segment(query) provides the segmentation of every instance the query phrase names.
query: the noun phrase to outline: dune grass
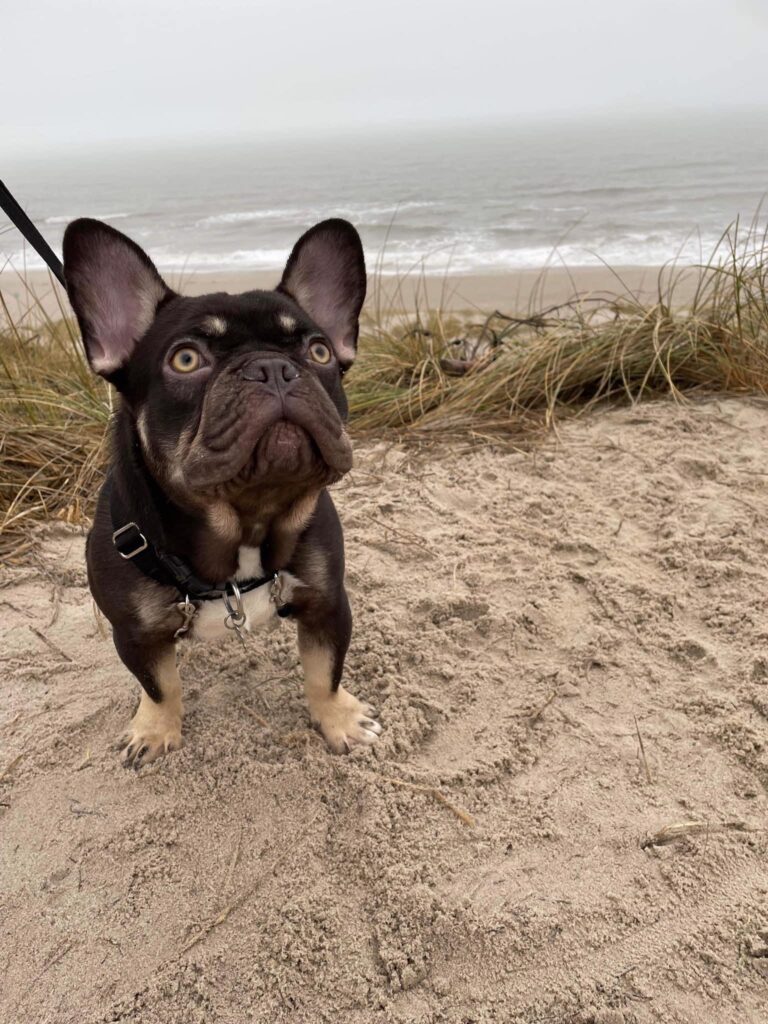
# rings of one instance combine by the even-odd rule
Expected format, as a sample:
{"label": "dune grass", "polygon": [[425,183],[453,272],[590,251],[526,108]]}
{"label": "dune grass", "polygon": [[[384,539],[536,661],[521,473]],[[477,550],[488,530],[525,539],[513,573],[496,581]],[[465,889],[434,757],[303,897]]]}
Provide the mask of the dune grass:
{"label": "dune grass", "polygon": [[[614,296],[575,296],[569,303],[549,310],[506,311],[464,320],[433,310],[393,316],[378,305],[363,323],[359,359],[346,380],[352,432],[358,436],[384,432],[448,443],[457,438],[525,438],[534,430],[550,427],[558,416],[582,412],[599,402],[640,400],[694,390],[768,394],[768,243],[754,223],[743,231],[737,223],[726,231],[711,258],[696,269],[668,267],[659,275],[656,299],[644,302],[618,285]],[[74,325],[63,307],[59,318],[51,319],[30,294],[30,311],[14,320],[0,299],[0,555],[18,559],[33,543],[29,529],[36,520],[58,518],[77,523],[87,521],[107,454],[106,435],[114,400],[108,386],[88,370]],[[684,276],[689,280],[684,308],[676,300]]]}

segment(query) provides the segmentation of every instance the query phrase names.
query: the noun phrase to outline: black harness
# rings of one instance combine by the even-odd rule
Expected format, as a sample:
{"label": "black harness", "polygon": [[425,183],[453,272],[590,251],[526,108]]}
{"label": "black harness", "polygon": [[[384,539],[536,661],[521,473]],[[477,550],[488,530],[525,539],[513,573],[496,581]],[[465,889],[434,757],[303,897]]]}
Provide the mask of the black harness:
{"label": "black harness", "polygon": [[[168,553],[154,544],[147,537],[135,521],[128,521],[114,483],[110,478],[107,483],[111,522],[113,527],[112,542],[119,555],[149,578],[160,584],[174,587],[184,599],[187,606],[195,602],[224,600],[229,610],[231,599],[236,598],[239,604],[240,596],[270,583],[277,589],[272,593],[279,593],[279,570],[267,575],[235,581],[231,580],[212,584],[199,578],[182,558]],[[291,614],[292,608],[290,604],[278,604],[277,615],[285,617]]]}

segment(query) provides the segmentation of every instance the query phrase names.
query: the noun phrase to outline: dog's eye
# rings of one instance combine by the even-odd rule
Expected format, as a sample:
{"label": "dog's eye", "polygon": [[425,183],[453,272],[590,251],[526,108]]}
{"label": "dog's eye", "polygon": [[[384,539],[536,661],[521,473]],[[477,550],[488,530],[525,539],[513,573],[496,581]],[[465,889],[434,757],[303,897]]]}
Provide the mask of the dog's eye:
{"label": "dog's eye", "polygon": [[178,373],[189,373],[199,369],[202,364],[202,360],[200,354],[196,349],[189,347],[184,347],[176,350],[171,358],[170,363],[171,367]]}
{"label": "dog's eye", "polygon": [[331,360],[331,353],[328,347],[321,341],[314,341],[309,348],[309,354],[313,361],[323,365],[328,364]]}

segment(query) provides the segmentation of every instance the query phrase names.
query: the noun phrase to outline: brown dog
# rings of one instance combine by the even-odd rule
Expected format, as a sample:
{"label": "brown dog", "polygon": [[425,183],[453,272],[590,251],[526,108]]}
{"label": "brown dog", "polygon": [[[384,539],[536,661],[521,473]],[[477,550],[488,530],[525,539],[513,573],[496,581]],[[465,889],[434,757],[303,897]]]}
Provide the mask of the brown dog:
{"label": "brown dog", "polygon": [[341,378],[354,359],[367,276],[358,232],[344,220],[324,220],[296,243],[277,290],[183,298],[169,289],[146,254],[130,239],[101,222],[85,219],[70,223],[64,238],[64,274],[91,367],[113,384],[122,396],[113,431],[112,459],[87,544],[89,582],[96,602],[112,625],[116,650],[144,689],[126,739],[124,762],[137,767],[181,745],[182,699],[174,646],[189,638],[207,639],[252,629],[278,616],[295,618],[310,714],[334,752],[375,741],[381,730],[373,710],[339,686],[351,632],[351,615],[345,590],[343,538],[338,516],[326,488],[350,469],[353,457],[344,424],[348,411]]}

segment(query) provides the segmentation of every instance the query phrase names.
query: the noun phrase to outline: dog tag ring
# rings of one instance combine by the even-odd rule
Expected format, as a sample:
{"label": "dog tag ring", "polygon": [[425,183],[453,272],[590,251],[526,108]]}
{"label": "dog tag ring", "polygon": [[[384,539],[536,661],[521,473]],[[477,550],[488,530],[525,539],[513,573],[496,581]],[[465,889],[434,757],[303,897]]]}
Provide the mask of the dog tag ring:
{"label": "dog tag ring", "polygon": [[174,632],[174,640],[188,632],[197,610],[195,605],[190,601],[187,594],[183,602],[177,603],[176,608],[183,617],[182,625]]}
{"label": "dog tag ring", "polygon": [[[227,584],[223,599],[228,614],[225,619],[225,624],[226,628],[233,630],[237,633],[239,639],[245,646],[245,639],[240,628],[246,623],[246,616],[243,609],[242,598],[238,585],[234,580],[230,580]],[[231,588],[232,593],[228,592]]]}

